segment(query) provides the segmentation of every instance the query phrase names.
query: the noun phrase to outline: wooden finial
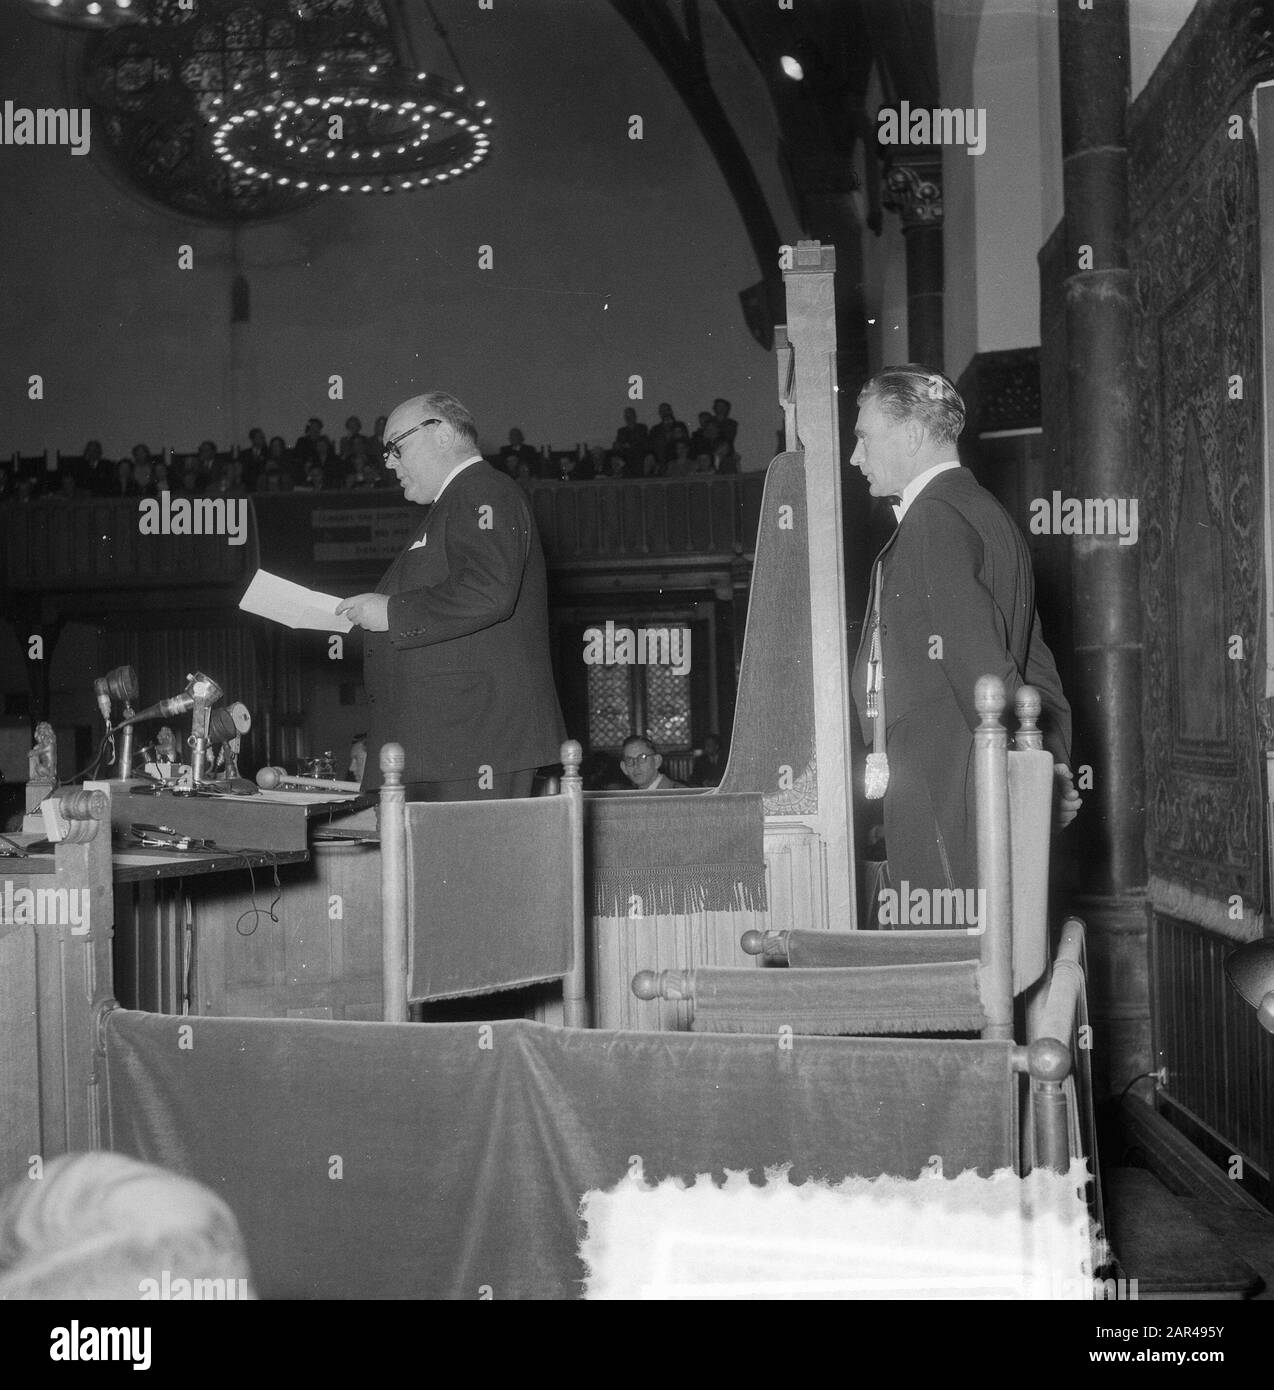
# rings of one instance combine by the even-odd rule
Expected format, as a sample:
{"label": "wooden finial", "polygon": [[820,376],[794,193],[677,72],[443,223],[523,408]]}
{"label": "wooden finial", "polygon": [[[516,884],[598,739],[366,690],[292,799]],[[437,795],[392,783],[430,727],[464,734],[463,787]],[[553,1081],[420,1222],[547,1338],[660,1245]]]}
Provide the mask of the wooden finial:
{"label": "wooden finial", "polygon": [[754,929],[744,933],[740,940],[740,946],[745,953],[753,956],[762,955],[764,948],[764,933]]}
{"label": "wooden finial", "polygon": [[978,679],[975,688],[975,706],[981,718],[981,727],[992,727],[1000,723],[1000,717],[1006,706],[1006,695],[1003,679],[993,675],[985,675]]}
{"label": "wooden finial", "polygon": [[656,972],[649,970],[645,970],[638,973],[633,979],[631,985],[632,991],[637,998],[646,1001],[652,1001],[658,998],[660,994],[658,977]]}
{"label": "wooden finial", "polygon": [[402,786],[402,775],[405,768],[405,752],[401,744],[390,742],[381,746],[379,757],[379,763],[384,784],[388,786]]}
{"label": "wooden finial", "polygon": [[1019,724],[1015,745],[1020,750],[1039,751],[1043,749],[1043,736],[1038,726],[1042,705],[1040,693],[1034,686],[1024,685],[1017,690],[1015,697],[1015,711]]}
{"label": "wooden finial", "polygon": [[560,747],[560,758],[564,769],[563,782],[579,783],[581,775],[580,771],[583,754],[581,743],[574,740],[566,740]]}

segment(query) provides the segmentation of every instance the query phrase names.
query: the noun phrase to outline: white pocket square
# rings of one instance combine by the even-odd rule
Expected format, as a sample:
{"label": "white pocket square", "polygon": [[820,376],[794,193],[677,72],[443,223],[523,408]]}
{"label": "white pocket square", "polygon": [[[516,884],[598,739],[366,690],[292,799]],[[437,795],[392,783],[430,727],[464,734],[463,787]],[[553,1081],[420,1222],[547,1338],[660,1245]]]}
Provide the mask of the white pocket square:
{"label": "white pocket square", "polygon": [[423,536],[419,539],[411,544],[410,549],[424,548],[426,544],[427,538]]}

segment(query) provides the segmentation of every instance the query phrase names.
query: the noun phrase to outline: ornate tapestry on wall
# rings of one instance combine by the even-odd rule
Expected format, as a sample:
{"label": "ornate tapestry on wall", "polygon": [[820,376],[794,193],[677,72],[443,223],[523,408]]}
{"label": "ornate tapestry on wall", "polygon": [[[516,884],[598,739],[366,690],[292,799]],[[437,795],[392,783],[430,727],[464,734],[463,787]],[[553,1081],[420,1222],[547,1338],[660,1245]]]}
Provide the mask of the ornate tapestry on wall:
{"label": "ornate tapestry on wall", "polygon": [[[1256,6],[1231,0],[1202,0],[1133,109],[1130,132],[1131,260],[1136,286],[1135,335],[1142,575],[1148,854],[1152,872],[1205,894],[1261,905],[1263,860],[1261,757],[1254,712],[1262,691],[1262,605],[1261,306],[1256,154],[1248,120],[1250,90],[1270,61]],[[1231,138],[1235,113],[1242,118],[1241,138]]]}

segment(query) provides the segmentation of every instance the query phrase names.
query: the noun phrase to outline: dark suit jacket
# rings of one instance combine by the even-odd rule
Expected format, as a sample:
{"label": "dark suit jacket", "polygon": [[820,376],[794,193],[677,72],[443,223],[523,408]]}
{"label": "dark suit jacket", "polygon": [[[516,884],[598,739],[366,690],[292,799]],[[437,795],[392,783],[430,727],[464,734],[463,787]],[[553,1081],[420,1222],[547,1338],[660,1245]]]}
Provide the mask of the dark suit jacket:
{"label": "dark suit jacket", "polygon": [[[1001,505],[964,467],[939,474],[925,486],[880,554],[881,634],[890,783],[885,800],[885,838],[894,886],[906,877],[913,887],[972,887],[977,881],[972,765],[973,731],[979,722],[974,702],[975,682],[987,673],[1004,680],[1010,714],[1017,687],[1029,683],[1041,691],[1045,745],[1057,761],[1070,763],[1070,710],[1035,610],[1033,576],[1024,535]],[[874,722],[866,718],[865,702],[871,619],[870,606],[851,681],[865,739],[871,743]]]}
{"label": "dark suit jacket", "polygon": [[545,562],[526,496],[513,481],[484,462],[476,462],[454,477],[412,538],[426,543],[400,553],[376,588],[389,596],[387,632],[365,634],[365,681],[370,703],[366,785],[379,785],[379,748],[384,742],[399,741],[406,751],[405,782],[476,778],[482,765],[501,773],[556,763],[565,731],[551,670]]}

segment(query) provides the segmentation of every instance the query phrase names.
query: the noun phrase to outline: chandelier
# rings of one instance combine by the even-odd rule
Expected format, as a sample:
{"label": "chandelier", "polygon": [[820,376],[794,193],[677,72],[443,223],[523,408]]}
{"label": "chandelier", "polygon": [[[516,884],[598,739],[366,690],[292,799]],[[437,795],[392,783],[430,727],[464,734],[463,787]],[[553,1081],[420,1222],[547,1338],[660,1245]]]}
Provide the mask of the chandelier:
{"label": "chandelier", "polygon": [[235,92],[224,114],[214,117],[213,150],[230,168],[264,184],[303,191],[386,194],[444,184],[477,168],[489,156],[491,117],[485,113],[485,101],[472,99],[465,85],[428,72],[407,73],[394,66],[328,61],[313,66],[274,70],[266,84]]}
{"label": "chandelier", "polygon": [[135,0],[24,0],[25,7],[36,17],[69,27],[87,29],[108,29],[135,19]]}
{"label": "chandelier", "polygon": [[492,118],[472,92],[430,0],[424,0],[454,75],[444,75],[439,62],[417,58],[401,0],[200,0],[191,10],[176,0],[132,0],[133,20],[91,39],[84,60],[85,95],[94,112],[94,129],[131,179],[157,200],[189,216],[221,221],[271,217],[294,211],[325,193],[392,193],[444,185],[477,168],[490,154]]}

